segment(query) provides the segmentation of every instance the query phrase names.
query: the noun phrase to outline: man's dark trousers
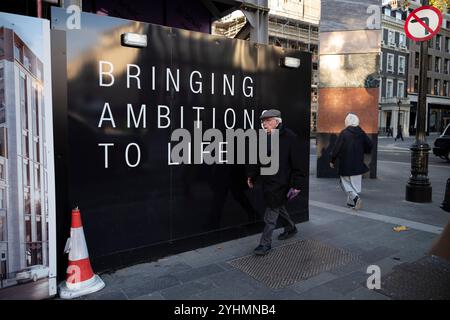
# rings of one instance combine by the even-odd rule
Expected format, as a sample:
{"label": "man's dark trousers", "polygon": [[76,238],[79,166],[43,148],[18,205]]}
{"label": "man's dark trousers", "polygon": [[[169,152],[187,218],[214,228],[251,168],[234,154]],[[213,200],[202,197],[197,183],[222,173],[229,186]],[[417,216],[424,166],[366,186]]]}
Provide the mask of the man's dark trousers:
{"label": "man's dark trousers", "polygon": [[295,223],[291,219],[288,212],[285,207],[286,206],[282,206],[277,208],[272,208],[268,207],[265,212],[264,218],[265,226],[261,237],[260,244],[264,246],[271,246],[273,231],[275,230],[278,217],[280,216],[285,227],[285,231],[289,231],[295,228]]}

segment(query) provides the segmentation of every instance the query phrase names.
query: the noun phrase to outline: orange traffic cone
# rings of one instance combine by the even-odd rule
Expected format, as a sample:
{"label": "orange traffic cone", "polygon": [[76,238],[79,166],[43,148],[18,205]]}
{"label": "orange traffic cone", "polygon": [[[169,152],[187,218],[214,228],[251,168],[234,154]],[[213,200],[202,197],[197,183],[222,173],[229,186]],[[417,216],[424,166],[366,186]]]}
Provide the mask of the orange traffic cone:
{"label": "orange traffic cone", "polygon": [[66,280],[61,283],[59,287],[59,293],[61,298],[66,299],[70,299],[75,298],[101,290],[105,285],[99,276],[94,274],[90,262],[82,224],[80,212],[78,208],[72,210],[72,217],[70,237],[67,241],[66,245],[65,252],[69,252],[69,262],[68,264]]}

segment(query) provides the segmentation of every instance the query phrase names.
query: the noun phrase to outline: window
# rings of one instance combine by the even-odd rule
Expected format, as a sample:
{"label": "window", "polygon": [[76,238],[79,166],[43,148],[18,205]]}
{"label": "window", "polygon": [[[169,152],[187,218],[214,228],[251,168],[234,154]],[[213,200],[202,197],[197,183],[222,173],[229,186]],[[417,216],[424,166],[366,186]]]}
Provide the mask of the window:
{"label": "window", "polygon": [[432,69],[432,56],[430,55],[428,55],[428,71],[431,71]]}
{"label": "window", "polygon": [[27,55],[24,55],[24,60],[23,62],[26,69],[31,70],[31,64],[30,60]]}
{"label": "window", "polygon": [[42,244],[37,242],[33,242],[31,243],[27,243],[26,246],[26,258],[27,266],[31,266],[39,264],[42,264]]}
{"label": "window", "polygon": [[32,128],[34,136],[39,136],[39,92],[37,89],[33,89],[33,93],[32,110],[32,122],[33,128]]}
{"label": "window", "polygon": [[2,34],[0,37],[0,56],[3,56],[4,54],[4,40]]}
{"label": "window", "polygon": [[0,124],[2,124],[6,122],[6,111],[5,107],[0,107]]}
{"label": "window", "polygon": [[393,72],[394,70],[394,55],[388,53],[387,56],[387,71],[389,72]]}
{"label": "window", "polygon": [[26,84],[26,80],[25,75],[21,74],[20,79],[20,100],[22,116],[22,128],[26,130],[28,129],[28,110],[27,97]]}
{"label": "window", "polygon": [[22,62],[22,60],[21,47],[16,43],[14,46],[14,58],[19,61]]}
{"label": "window", "polygon": [[429,39],[431,40],[428,40],[428,46],[429,48],[433,48],[433,39]]}
{"label": "window", "polygon": [[405,86],[404,81],[398,81],[397,88],[397,97],[400,98],[404,98],[404,94]]}
{"label": "window", "polygon": [[39,150],[40,144],[39,146],[39,141],[36,137],[35,139],[37,139],[33,141],[33,149],[34,154],[33,155],[33,159],[34,161],[39,163],[40,161],[40,154]]}
{"label": "window", "polygon": [[380,97],[385,97],[385,93],[383,96],[383,88],[384,90],[383,83],[383,78],[380,78],[379,85],[379,97],[382,98]]}
{"label": "window", "polygon": [[438,73],[442,72],[441,71],[441,58],[437,57],[435,57],[435,69],[434,71]]}
{"label": "window", "polygon": [[448,96],[448,81],[444,80],[443,83],[443,96]]}
{"label": "window", "polygon": [[2,188],[0,188],[0,209],[6,209],[6,189]]}
{"label": "window", "polygon": [[[5,106],[5,102],[4,85],[4,71],[3,66],[0,65],[0,108],[4,108]],[[0,119],[0,123],[4,123],[4,119],[2,122]],[[4,114],[4,111],[3,112]]]}
{"label": "window", "polygon": [[401,20],[402,20],[402,13],[401,12],[397,10],[396,13],[396,19]]}
{"label": "window", "polygon": [[434,81],[434,88],[433,86],[434,92],[433,90],[434,94],[435,95],[440,95],[440,80],[436,79]]}
{"label": "window", "polygon": [[384,10],[384,14],[388,16],[391,16],[391,10],[389,8],[385,7]]}
{"label": "window", "polygon": [[42,242],[42,227],[41,216],[36,216],[36,241]]}
{"label": "window", "polygon": [[[0,127],[0,156],[6,158],[7,158],[7,128],[3,127]],[[2,178],[4,179],[0,174],[0,179]]]}
{"label": "window", "polygon": [[23,163],[23,185],[26,187],[30,186],[30,171],[29,164],[28,160],[24,160]]}
{"label": "window", "polygon": [[35,168],[34,173],[35,171],[35,189],[39,191],[41,188],[40,184],[41,184],[40,174],[40,170],[39,165],[36,165]]}
{"label": "window", "polygon": [[40,198],[39,200],[38,198],[35,202],[35,208],[36,216],[40,216],[42,215],[41,204]]}
{"label": "window", "polygon": [[36,68],[36,74],[38,79],[41,80],[42,80],[42,73],[41,66],[38,64]]}
{"label": "window", "polygon": [[449,65],[450,67],[449,61],[450,60],[446,59],[444,61],[444,71],[443,69],[444,74],[448,74],[450,73],[449,70]]}
{"label": "window", "polygon": [[0,215],[0,241],[6,241],[6,217]]}
{"label": "window", "polygon": [[31,217],[28,213],[26,216],[25,214],[25,242],[31,242],[32,240],[32,232],[31,221]]}
{"label": "window", "polygon": [[442,37],[441,35],[437,35],[436,38],[435,48],[440,51],[441,49],[441,45]]}
{"label": "window", "polygon": [[[449,37],[445,37],[445,50],[448,54],[450,51],[450,39]],[[446,22],[449,23],[449,21]]]}
{"label": "window", "polygon": [[419,82],[419,78],[418,76],[414,76],[414,92],[416,93],[418,92]]}
{"label": "window", "polygon": [[406,49],[406,35],[404,33],[400,33],[399,38],[399,46],[401,47],[405,47]]}
{"label": "window", "polygon": [[399,56],[398,59],[398,73],[401,74],[405,74],[405,66],[406,60],[405,56]]}
{"label": "window", "polygon": [[395,35],[394,31],[390,30],[388,32],[388,43],[391,45],[395,45]]}
{"label": "window", "polygon": [[24,134],[22,134],[22,155],[23,157],[28,159],[30,156],[29,151],[29,147],[28,136]]}
{"label": "window", "polygon": [[420,67],[420,56],[419,52],[415,52],[415,63],[414,65],[416,69],[419,69]]}
{"label": "window", "polygon": [[36,260],[35,264],[41,264],[42,266],[43,262],[42,247],[42,243],[35,243],[35,248]]}
{"label": "window", "polygon": [[386,97],[388,98],[392,98],[393,96],[393,80],[389,79],[387,79],[386,86]]}

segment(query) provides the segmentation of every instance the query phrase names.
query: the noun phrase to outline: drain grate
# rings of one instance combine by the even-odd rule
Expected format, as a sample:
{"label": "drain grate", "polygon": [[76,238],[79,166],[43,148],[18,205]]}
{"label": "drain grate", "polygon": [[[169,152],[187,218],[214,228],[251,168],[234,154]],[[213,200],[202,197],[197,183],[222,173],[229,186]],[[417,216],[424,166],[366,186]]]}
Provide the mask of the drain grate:
{"label": "drain grate", "polygon": [[450,300],[450,263],[436,257],[427,256],[413,263],[405,263],[394,267],[393,271],[383,279],[379,292],[393,299],[404,300]]}
{"label": "drain grate", "polygon": [[326,245],[317,241],[309,240],[302,240],[273,249],[268,255],[260,257],[252,255],[236,259],[228,262],[232,266],[248,274],[255,279],[262,282],[269,287],[275,289],[280,289],[299,281],[307,279],[322,272],[330,270],[358,259],[358,257],[340,249]]}

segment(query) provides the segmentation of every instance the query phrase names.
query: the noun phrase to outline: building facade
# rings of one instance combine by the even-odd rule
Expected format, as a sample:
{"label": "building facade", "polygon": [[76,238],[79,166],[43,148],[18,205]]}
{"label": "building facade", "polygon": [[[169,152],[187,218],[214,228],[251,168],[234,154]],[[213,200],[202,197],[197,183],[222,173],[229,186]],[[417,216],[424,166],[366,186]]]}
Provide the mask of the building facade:
{"label": "building facade", "polygon": [[318,46],[319,48],[319,29],[321,1],[317,0],[272,0],[268,2],[270,7],[269,16],[269,44],[304,51],[312,52],[312,61],[311,104],[311,133],[315,134],[317,127],[318,97],[319,71]]}
{"label": "building facade", "polygon": [[[427,116],[426,127],[428,133],[441,133],[450,122],[450,98],[449,94],[450,74],[450,16],[448,12],[443,14],[443,24],[438,34],[428,41],[427,89]],[[409,65],[409,78],[408,95],[411,102],[411,109],[410,122],[415,124],[417,106],[419,83],[420,49],[420,43],[411,41]],[[410,5],[409,12],[420,6],[420,1],[410,1]]]}
{"label": "building facade", "polygon": [[[318,93],[319,74],[318,67],[319,23],[320,19],[321,1],[317,0],[269,0],[269,5],[268,28],[269,44],[282,47],[311,52],[313,55],[312,67],[311,112],[311,132],[315,133],[317,125]],[[232,38],[239,38],[248,39],[248,34],[244,34],[245,27],[247,22],[245,15],[240,11],[236,11],[231,14],[213,23],[212,30],[212,34],[216,34],[226,36]]]}
{"label": "building facade", "polygon": [[[410,0],[408,8],[403,12],[396,1],[385,1],[382,10],[382,26],[383,30],[382,53],[380,68],[381,78],[379,125],[380,133],[386,134],[388,128],[393,129],[393,135],[397,135],[397,128],[400,123],[402,127],[404,136],[415,134],[419,83],[420,55],[420,43],[412,41],[405,36],[404,25],[407,16],[415,9],[421,6],[421,1]],[[427,133],[441,133],[450,122],[450,98],[449,94],[450,76],[450,16],[448,12],[443,14],[443,24],[438,34],[428,41],[427,86],[427,116],[426,127]],[[405,58],[407,62],[405,67],[402,66]]]}
{"label": "building facade", "polygon": [[48,196],[46,142],[44,121],[45,117],[43,98],[44,81],[43,76],[43,64],[40,60],[12,29],[0,28],[0,37],[0,172],[0,242],[1,272],[6,279],[14,277],[15,273],[23,268],[35,265],[43,265],[48,266]]}
{"label": "building facade", "polygon": [[408,82],[408,68],[410,40],[406,36],[403,26],[407,16],[407,11],[402,11],[401,9],[393,10],[389,4],[382,7],[382,34],[380,64],[380,81],[379,119],[378,121],[380,134],[388,134],[390,131],[395,137],[400,127],[404,136],[409,136],[410,118],[410,102],[407,94]]}

